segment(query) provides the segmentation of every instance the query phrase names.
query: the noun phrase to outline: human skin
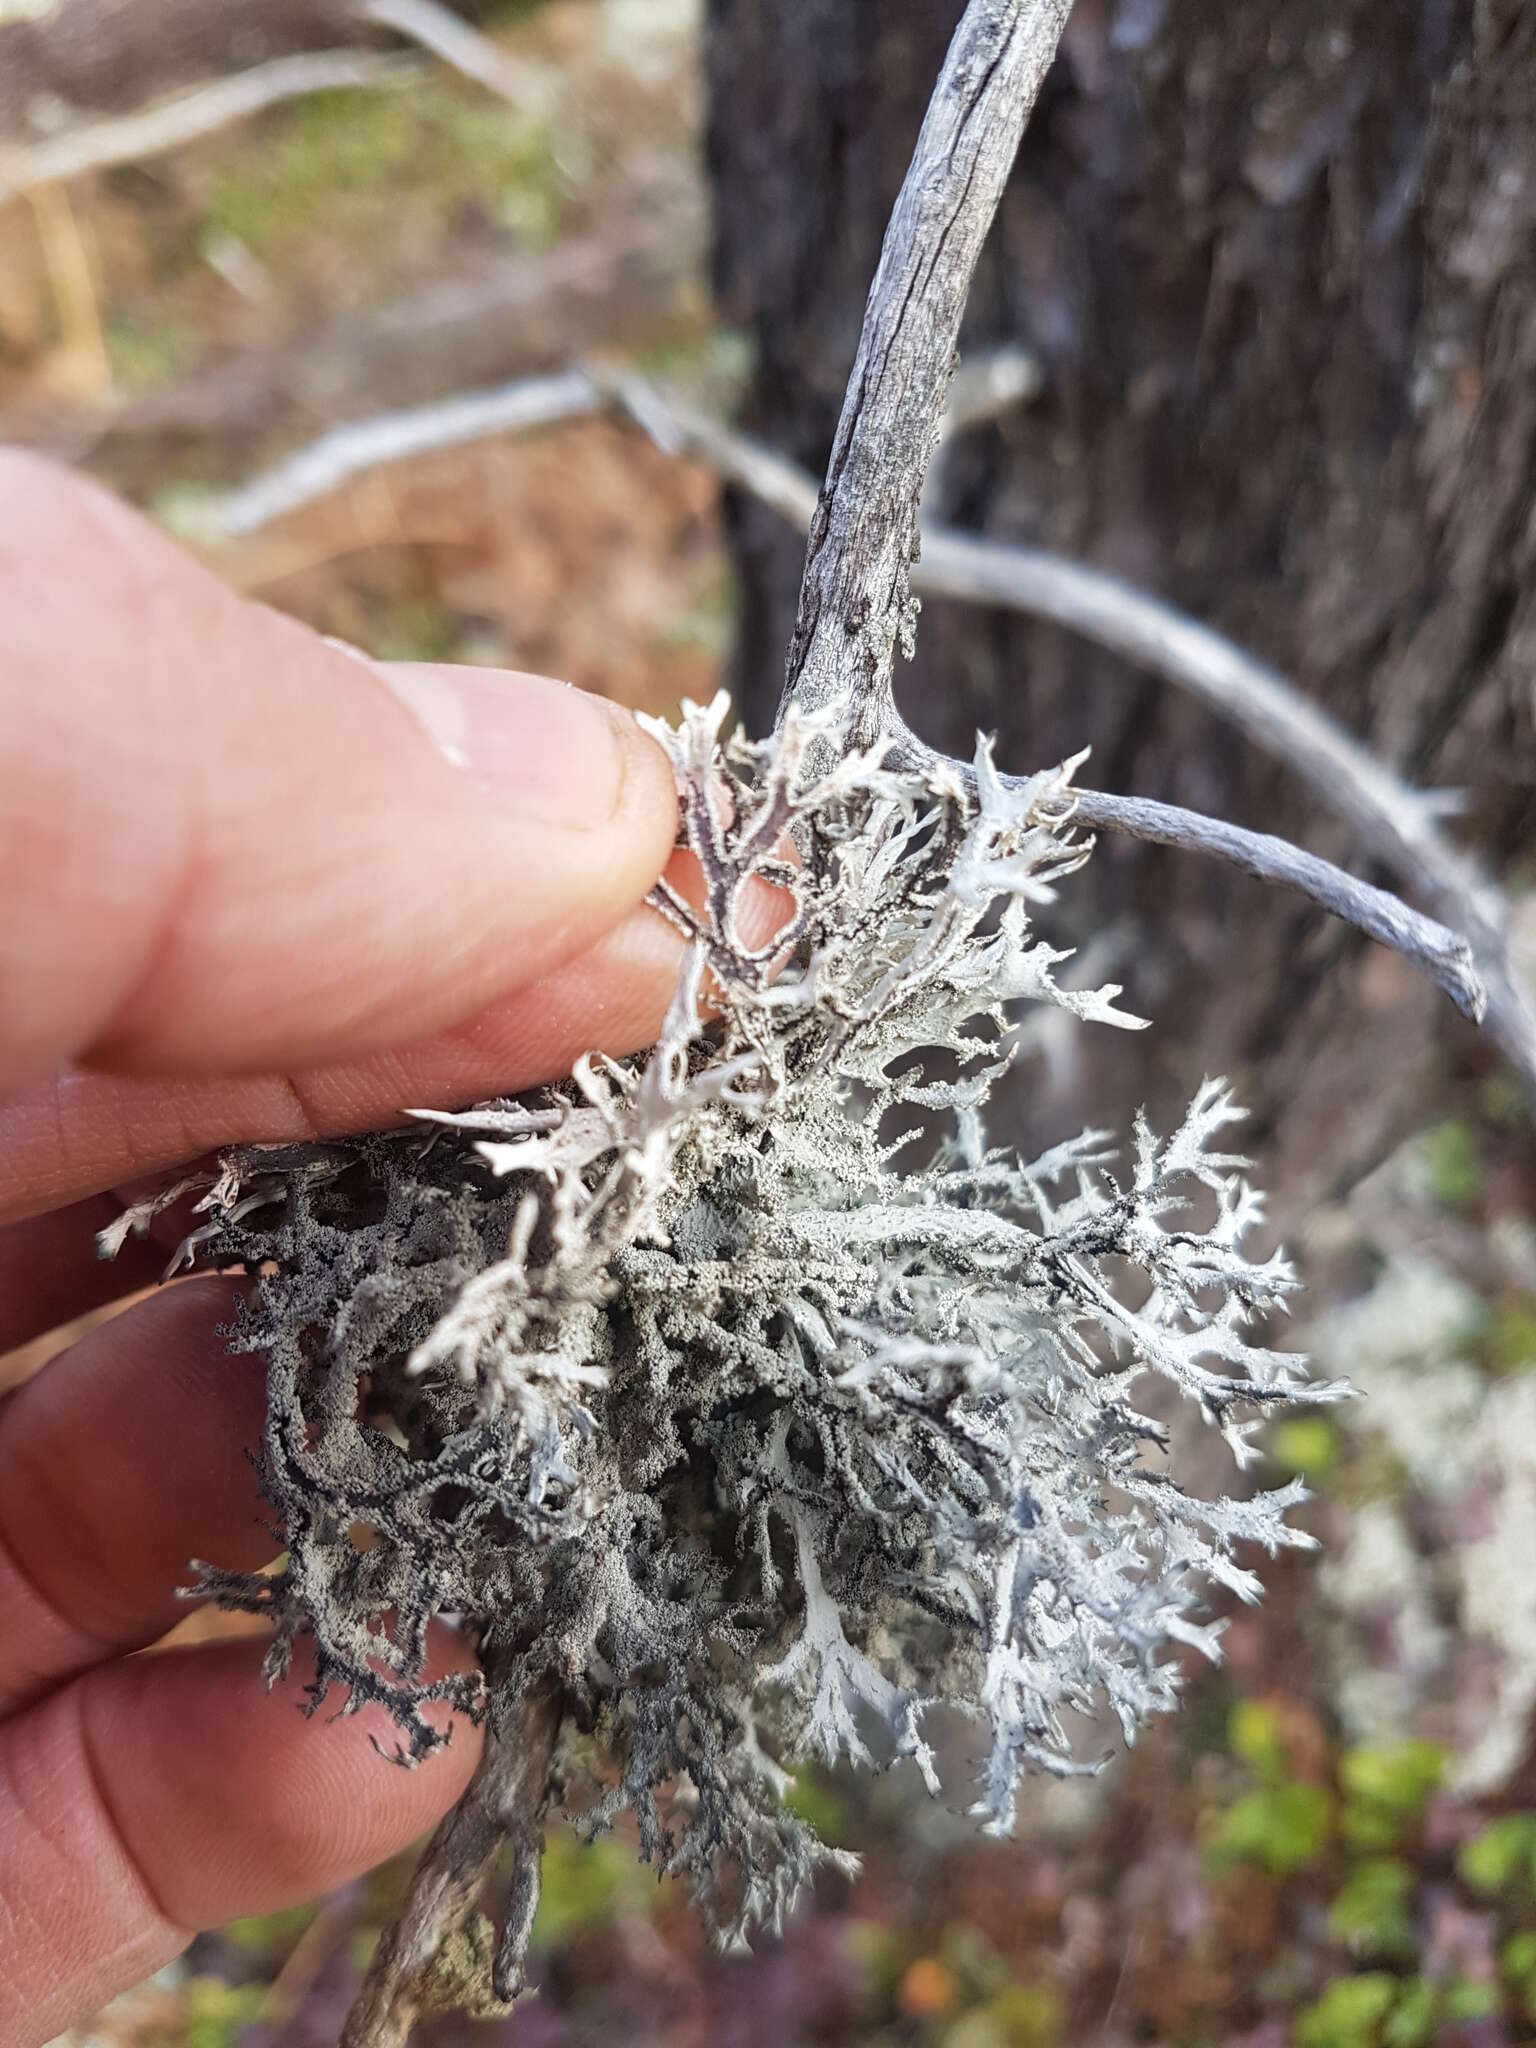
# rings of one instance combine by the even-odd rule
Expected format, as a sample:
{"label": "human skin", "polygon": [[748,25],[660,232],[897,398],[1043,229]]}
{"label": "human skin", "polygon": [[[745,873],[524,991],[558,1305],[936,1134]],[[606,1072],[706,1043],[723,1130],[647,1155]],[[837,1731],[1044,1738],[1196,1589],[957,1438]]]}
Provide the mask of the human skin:
{"label": "human skin", "polygon": [[[548,679],[442,667],[381,669],[230,591],[145,522],[96,488],[35,458],[0,451],[0,1354],[148,1283],[164,1256],[135,1242],[115,1266],[94,1259],[93,1232],[120,1212],[122,1191],[231,1141],[309,1139],[390,1123],[408,1106],[457,1105],[561,1075],[584,1048],[629,1052],[653,1038],[676,978],[679,942],[642,899],[673,855],[676,806],[666,759],[625,715]],[[261,1362],[230,1354],[218,1333],[239,1282],[205,1277],[148,1297],[91,1328],[0,1403],[0,2042],[38,2044],[172,1958],[199,1928],[311,1897],[390,1856],[431,1826],[467,1783],[480,1737],[460,1718],[447,1748],[412,1772],[382,1763],[369,1737],[390,1741],[378,1714],[300,1716],[298,1682],[263,1689],[260,1641],[240,1640],[138,1654],[174,1625],[191,1556],[254,1569],[273,1555],[249,1459],[263,1413]],[[445,1630],[435,1652],[443,1666],[468,1662],[471,1649]]]}

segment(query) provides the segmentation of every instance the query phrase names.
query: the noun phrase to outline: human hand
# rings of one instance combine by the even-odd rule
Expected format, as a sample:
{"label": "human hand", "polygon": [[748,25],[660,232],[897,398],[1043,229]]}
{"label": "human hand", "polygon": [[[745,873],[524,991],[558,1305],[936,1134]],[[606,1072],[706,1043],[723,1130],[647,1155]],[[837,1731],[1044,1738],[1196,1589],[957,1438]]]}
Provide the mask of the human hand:
{"label": "human hand", "polygon": [[[677,819],[668,765],[626,716],[542,679],[436,668],[378,669],[236,595],[97,489],[30,458],[0,453],[0,1354],[152,1279],[162,1255],[133,1244],[116,1266],[95,1261],[92,1234],[121,1210],[112,1191],[231,1141],[305,1139],[378,1125],[416,1104],[455,1105],[559,1075],[589,1045],[623,1053],[653,1038],[677,974],[678,940],[640,901],[669,858]],[[0,1404],[0,2041],[38,2043],[176,1955],[195,1929],[318,1894],[406,1846],[460,1794],[477,1758],[478,1733],[461,1721],[450,1746],[413,1773],[384,1767],[368,1742],[377,1711],[310,1722],[259,1683],[262,1643],[243,1640],[133,1656],[173,1625],[189,1556],[252,1569],[272,1555],[249,1460],[264,1405],[259,1360],[229,1356],[218,1334],[238,1283],[207,1278],[174,1287],[93,1328]],[[444,1664],[467,1661],[466,1646],[445,1635]]]}

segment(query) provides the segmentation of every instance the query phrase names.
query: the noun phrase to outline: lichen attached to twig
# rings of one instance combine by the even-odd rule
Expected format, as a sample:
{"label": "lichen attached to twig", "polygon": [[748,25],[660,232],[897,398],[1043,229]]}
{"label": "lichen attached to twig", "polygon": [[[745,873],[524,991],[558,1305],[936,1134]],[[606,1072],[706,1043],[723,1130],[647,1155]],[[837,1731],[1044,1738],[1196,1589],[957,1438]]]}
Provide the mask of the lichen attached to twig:
{"label": "lichen attached to twig", "polygon": [[[508,1726],[535,1689],[557,1685],[567,1742],[579,1737],[598,1788],[576,1820],[590,1832],[632,1809],[644,1858],[689,1880],[723,1939],[778,1921],[827,1850],[781,1800],[797,1759],[912,1760],[937,1789],[925,1717],[942,1700],[988,1732],[974,1809],[989,1830],[1010,1828],[1019,1769],[1081,1770],[1071,1718],[1108,1701],[1127,1731],[1175,1701],[1178,1645],[1217,1652],[1200,1601],[1213,1579],[1249,1599],[1259,1590],[1237,1547],[1305,1542],[1284,1519],[1299,1487],[1240,1501],[1194,1498],[1165,1467],[1166,1432],[1137,1402],[1146,1375],[1170,1381],[1248,1462],[1254,1422],[1282,1402],[1330,1395],[1252,1329],[1296,1284],[1285,1258],[1249,1249],[1262,1210],[1224,1136],[1237,1114],[1222,1084],[1207,1083],[1170,1137],[1138,1125],[1124,1169],[1096,1130],[1028,1162],[987,1146],[982,1114],[1009,1057],[1013,1006],[1045,1002],[1124,1027],[1115,989],[1065,990],[1032,918],[1089,852],[1073,829],[1067,770],[1005,784],[981,744],[971,773],[849,749],[830,719],[792,712],[771,742],[724,741],[724,698],[666,731],[701,889],[657,898],[688,938],[688,963],[659,1044],[644,1058],[583,1060],[561,1087],[350,1143],[229,1155],[189,1257],[260,1271],[236,1340],[269,1360],[263,1476],[287,1556],[275,1575],[203,1572],[207,1595],[275,1621],[269,1669],[280,1676],[301,1633],[315,1645],[314,1704],[336,1687],[389,1708],[408,1763],[442,1740],[424,1709],[439,1698]],[[471,1629],[492,1678],[424,1678],[428,1624],[445,1614]],[[787,922],[767,943],[745,936],[748,891],[781,890]]]}

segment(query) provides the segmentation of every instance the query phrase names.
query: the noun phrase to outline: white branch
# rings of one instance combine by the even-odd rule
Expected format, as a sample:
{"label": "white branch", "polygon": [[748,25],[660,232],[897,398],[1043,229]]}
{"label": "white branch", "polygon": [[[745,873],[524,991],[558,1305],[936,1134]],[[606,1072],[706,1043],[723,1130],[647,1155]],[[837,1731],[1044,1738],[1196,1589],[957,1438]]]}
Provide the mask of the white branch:
{"label": "white branch", "polygon": [[413,41],[462,75],[528,114],[546,111],[554,94],[554,79],[543,67],[535,67],[512,57],[487,36],[438,0],[362,0],[358,17]]}
{"label": "white branch", "polygon": [[277,59],[166,99],[129,114],[67,128],[51,138],[25,147],[0,146],[0,200],[49,184],[122,163],[150,160],[285,101],[324,91],[399,85],[421,75],[414,59],[349,48]]}
{"label": "white branch", "polygon": [[209,515],[214,528],[230,537],[242,537],[327,496],[351,479],[395,462],[510,433],[528,432],[600,411],[603,397],[587,374],[574,370],[543,377],[523,378],[493,389],[461,394],[429,405],[377,415],[332,430],[216,504]]}
{"label": "white branch", "polygon": [[1508,1058],[1530,1079],[1536,1079],[1536,1012],[1508,966],[1508,904],[1497,884],[1439,830],[1437,799],[1413,788],[1272,667],[1166,603],[1088,567],[1045,552],[982,540],[947,530],[926,529],[913,587],[929,594],[996,605],[1056,621],[1191,692],[1264,751],[1293,769],[1355,830],[1402,884],[1422,895],[1437,915],[1469,938],[1487,991],[1486,1025]]}

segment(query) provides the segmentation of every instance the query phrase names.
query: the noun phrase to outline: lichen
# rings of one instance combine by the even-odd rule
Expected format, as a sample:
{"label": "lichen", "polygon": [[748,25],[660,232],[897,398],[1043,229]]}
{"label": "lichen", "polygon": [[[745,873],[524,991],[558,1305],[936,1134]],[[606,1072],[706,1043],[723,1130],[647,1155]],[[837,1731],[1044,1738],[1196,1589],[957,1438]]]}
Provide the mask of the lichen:
{"label": "lichen", "polygon": [[[979,744],[973,772],[849,751],[842,726],[790,716],[772,742],[727,741],[723,698],[656,732],[671,753],[698,900],[664,885],[654,899],[687,938],[687,964],[658,1045],[642,1058],[587,1057],[560,1086],[331,1147],[245,1148],[227,1156],[185,1258],[259,1273],[234,1339],[269,1362],[263,1477],[286,1557],[270,1576],[203,1569],[206,1596],[272,1617],[271,1674],[282,1676],[301,1635],[314,1643],[313,1706],[339,1687],[389,1708],[408,1763],[443,1739],[423,1709],[438,1698],[505,1724],[530,1688],[553,1679],[601,1782],[576,1820],[590,1834],[631,1808],[643,1858],[690,1881],[722,1940],[779,1920],[818,1863],[850,1864],[783,1802],[796,1760],[911,1761],[937,1791],[925,1717],[941,1701],[988,1731],[973,1811],[990,1832],[1010,1829],[1020,1769],[1083,1770],[1072,1720],[1109,1701],[1127,1733],[1176,1701],[1179,1648],[1217,1655],[1218,1630],[1201,1610],[1212,1580],[1249,1600],[1260,1590],[1238,1547],[1305,1543],[1284,1518],[1301,1484],[1247,1499],[1197,1499],[1166,1468],[1167,1430],[1137,1405],[1143,1375],[1170,1381],[1248,1463],[1256,1421],[1289,1401],[1335,1394],[1252,1329],[1296,1284],[1286,1259],[1247,1250],[1262,1209],[1222,1136],[1238,1114],[1223,1083],[1204,1082],[1180,1128],[1161,1140],[1139,1120],[1125,1171],[1095,1130],[1027,1162],[986,1145],[982,1112],[1009,1059],[1012,1006],[1045,1003],[1123,1027],[1115,990],[1063,990],[1033,915],[1087,856],[1064,767],[1006,787]],[[470,1630],[493,1677],[423,1678],[429,1621],[447,1614]],[[746,937],[748,892],[783,890],[788,922],[762,945]]]}

